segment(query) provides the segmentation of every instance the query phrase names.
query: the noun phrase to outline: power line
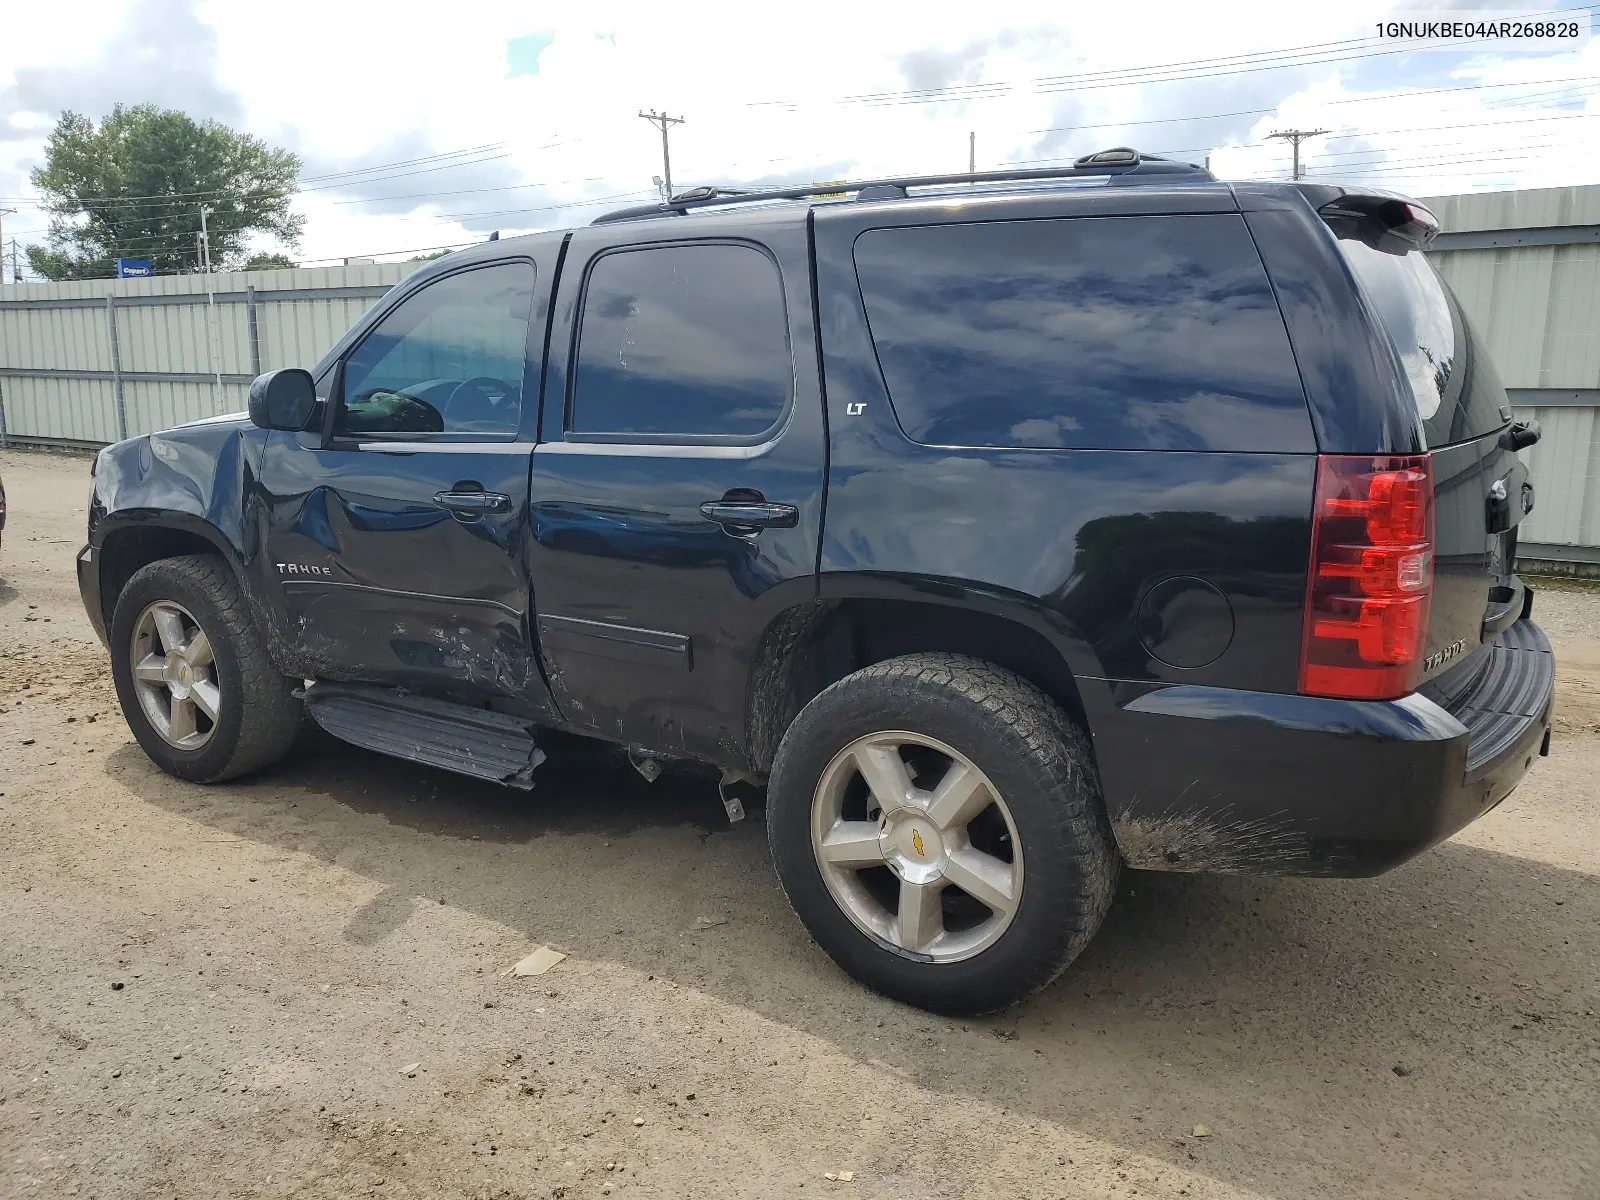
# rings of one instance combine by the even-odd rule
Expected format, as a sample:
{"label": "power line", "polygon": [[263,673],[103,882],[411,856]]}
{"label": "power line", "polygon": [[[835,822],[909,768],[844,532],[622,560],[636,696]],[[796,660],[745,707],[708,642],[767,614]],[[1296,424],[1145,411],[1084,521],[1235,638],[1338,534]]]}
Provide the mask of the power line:
{"label": "power line", "polygon": [[[1169,66],[1130,68],[1115,72],[1095,72],[1023,81],[1005,81],[932,90],[883,93],[878,96],[842,97],[830,101],[810,102],[782,101],[750,102],[750,107],[767,106],[795,109],[806,103],[830,103],[836,106],[881,107],[971,101],[1006,98],[1019,86],[1032,84],[1028,94],[1044,95],[1255,73],[1415,52],[1410,46],[1339,54],[1292,54],[1275,61],[1265,58],[1242,65],[1228,65],[1228,60],[1215,60],[1215,69],[1176,70]],[[1211,60],[1197,60],[1197,66],[1208,67]]]}
{"label": "power line", "polygon": [[[320,182],[345,176],[360,174],[475,154],[503,148],[508,143],[499,142],[417,158],[359,168],[317,176],[301,177],[297,181],[302,184]],[[91,196],[81,198],[87,201],[104,200],[110,201],[194,199],[221,194],[229,189],[212,189],[199,191],[176,193],[158,193],[129,196]],[[9,200],[25,200],[29,197],[0,197]]]}
{"label": "power line", "polygon": [[[1592,119],[1600,118],[1600,113],[1585,112],[1544,117],[1530,117],[1497,122],[1477,122],[1461,124],[1384,130],[1361,130],[1330,135],[1330,142],[1355,138],[1373,138],[1458,129],[1477,129],[1521,125],[1536,122]],[[1151,152],[1161,156],[1264,148],[1267,142],[1260,141],[1178,150],[1164,150]],[[1003,166],[1026,166],[1071,161],[1076,155],[1063,155],[1037,159],[1009,160]],[[1365,148],[1354,151],[1324,151],[1315,156],[1317,162],[1350,154],[1364,154],[1373,152],[1376,148]],[[1530,144],[1524,141],[1516,146]]]}
{"label": "power line", "polygon": [[[1188,68],[1211,68],[1227,64],[1253,64],[1285,55],[1321,52],[1370,43],[1373,39],[1349,39],[1342,41],[1312,44],[1302,47],[1263,51],[1162,64],[1036,77],[1023,80],[1005,80],[917,89],[903,89],[872,93],[848,94],[834,98],[833,103],[869,103],[889,101],[934,102],[943,99],[969,99],[1027,84],[1057,84],[1070,81],[1093,80],[1150,72]],[[778,100],[748,102],[747,107],[795,107],[796,101]]]}
{"label": "power line", "polygon": [[[1354,138],[1367,138],[1461,129],[1482,129],[1550,121],[1583,120],[1600,117],[1600,112],[1580,112],[1538,117],[1519,117],[1504,121],[1478,122],[1429,126],[1409,126],[1401,129],[1369,130],[1329,133],[1330,141]],[[1267,143],[1262,141],[1200,147],[1182,151],[1165,150],[1152,152],[1161,155],[1170,155],[1193,152],[1264,148]],[[1077,156],[1072,154],[1022,160],[1009,160],[1002,165],[1022,166],[1070,161]],[[1319,160],[1342,153],[1335,151],[1325,151],[1317,156]]]}
{"label": "power line", "polygon": [[1489,146],[1479,142],[1463,141],[1435,144],[1417,151],[1397,151],[1376,146],[1321,155],[1305,169],[1358,168],[1369,162],[1407,162],[1424,163],[1438,161],[1451,161],[1459,154],[1490,156],[1516,154],[1523,151],[1564,151],[1568,143],[1557,135],[1537,140],[1525,140],[1502,146]]}
{"label": "power line", "polygon": [[[848,95],[820,103],[848,104],[921,104],[997,98],[1010,94],[1013,88],[1032,84],[1035,95],[1127,85],[1136,82],[1162,82],[1287,68],[1414,52],[1414,47],[1388,45],[1384,39],[1362,38],[1170,63],[1004,81]],[[749,107],[796,107],[805,102],[780,100],[748,102]],[[1571,11],[1594,10],[1600,6],[1592,3]]]}
{"label": "power line", "polygon": [[[1562,80],[1470,85],[1413,91],[1401,94],[1351,97],[1319,103],[1319,107],[1383,101],[1393,102],[1417,96],[1517,87],[1531,87],[1546,88],[1555,83],[1570,83],[1593,84],[1600,81],[1600,77],[1589,76]],[[1265,108],[1198,115],[1104,122],[1093,124],[1053,127],[1024,131],[1024,135],[1129,127],[1141,125],[1195,122],[1241,116],[1265,115],[1278,111],[1279,105]],[[1566,96],[1571,89],[1557,89],[1532,96],[1508,98],[1507,103],[1523,100],[1543,99]]]}
{"label": "power line", "polygon": [[539,181],[483,188],[390,195],[375,197],[363,197],[330,201],[331,204],[341,206],[377,203],[395,200],[432,198],[441,196],[468,195],[542,187],[551,187],[581,183],[604,182],[607,177],[597,176],[551,181]]}
{"label": "power line", "polygon": [[[296,187],[294,191],[270,190],[235,192],[225,189],[196,194],[224,201],[244,201],[282,196],[292,199],[294,195],[344,189],[362,184],[496,161],[511,157],[509,152],[441,164],[359,180],[345,181],[311,187]],[[138,200],[92,199],[85,201],[75,199],[70,202],[82,211],[101,214],[134,209],[140,214],[126,219],[157,219],[165,213],[191,210],[194,202],[175,195],[171,198]],[[47,211],[47,205],[34,205]]]}
{"label": "power line", "polygon": [[1309,167],[1306,173],[1321,176],[1336,174],[1355,175],[1402,172],[1431,172],[1481,164],[1502,164],[1547,159],[1548,155],[1540,153],[1512,154],[1487,152],[1480,155],[1455,156],[1427,159],[1396,159],[1363,164],[1333,164]]}
{"label": "power line", "polygon": [[[14,208],[0,208],[0,222],[3,222],[3,216],[8,214],[15,215],[18,211]],[[17,275],[15,267],[15,254],[13,251],[13,282],[20,282],[20,276]],[[3,258],[0,258],[0,284],[4,284]],[[3,234],[0,234],[0,251],[4,250]]]}
{"label": "power line", "polygon": [[[84,212],[106,213],[123,209],[144,209],[142,214],[124,219],[131,220],[159,220],[178,214],[188,215],[193,203],[178,198],[182,193],[140,203],[131,201],[91,199],[81,205]],[[299,187],[290,197],[301,194],[335,190],[388,179],[404,177],[509,158],[511,154],[498,154],[468,160],[443,163],[413,171],[393,172],[386,175],[373,175],[366,179],[343,181],[318,187]],[[537,183],[530,183],[483,189],[463,189],[455,193],[421,193],[413,195],[423,196],[437,194],[468,194],[479,191],[508,190],[519,187],[548,186]],[[280,194],[276,192],[228,193],[228,200],[242,201],[270,197]],[[334,202],[344,204],[381,202],[386,199],[411,197],[373,197]],[[48,211],[47,206],[31,201],[19,201],[37,209]],[[572,142],[554,142],[537,149],[549,149]],[[222,195],[220,191],[192,195]],[[590,177],[586,182],[602,177]]]}
{"label": "power line", "polygon": [[[388,179],[404,177],[501,160],[510,157],[511,153],[481,154],[483,150],[498,149],[507,144],[502,142],[482,147],[330,174],[303,178],[297,181],[297,193],[335,190]],[[236,192],[232,189],[223,188],[192,192],[110,197],[106,196],[76,197],[74,201],[86,210],[125,207],[165,208],[176,205],[187,210],[197,198],[220,196],[253,198],[274,192]],[[38,208],[45,208],[34,197],[3,197]],[[395,171],[390,168],[430,162],[436,164],[409,171]],[[570,144],[583,139],[572,139],[535,148],[542,150]],[[470,154],[479,154],[474,158],[463,158]],[[459,160],[439,162],[439,158]],[[368,178],[350,178],[362,174]]]}
{"label": "power line", "polygon": [[446,245],[379,251],[370,251],[355,255],[344,255],[327,258],[302,260],[301,266],[318,263],[341,263],[345,258],[362,257],[370,257],[374,258],[392,255],[433,253],[439,251],[452,251],[479,244],[477,240],[469,242],[460,242]]}
{"label": "power line", "polygon": [[[1232,68],[1228,70],[1213,70],[1212,74],[1241,73],[1265,68],[1261,64],[1288,57],[1298,57],[1369,44],[1372,39],[1351,39],[1282,50],[1266,51],[1066,76],[1043,76],[1030,82],[1042,85],[1067,84],[1067,88],[1112,86],[1099,81],[1110,79],[1126,83],[1138,75],[1184,68]],[[301,192],[335,190],[388,178],[395,178],[503,159],[510,154],[481,155],[485,151],[502,149],[508,143],[498,142],[433,155],[300,179]],[[139,207],[138,201],[147,201],[146,209],[170,208],[178,201],[202,196],[225,195],[229,189],[215,189],[203,192],[157,194],[129,197],[81,197],[82,207],[103,209]],[[921,98],[960,98],[957,92],[979,88],[1012,87],[1013,82],[1001,81],[992,84],[962,85],[957,88],[911,90],[902,92],[870,93],[840,99],[844,101],[878,101],[894,97]],[[1227,113],[1052,128],[1027,132],[1038,133],[1215,119],[1245,115],[1258,115],[1275,110],[1263,109]],[[1421,95],[1517,86],[1543,86],[1564,82],[1590,82],[1582,77],[1573,79],[1514,84],[1485,84],[1421,90],[1403,95]],[[652,112],[639,114],[662,128],[664,145],[664,167],[670,174],[670,160],[665,143],[667,127],[683,120]],[[1352,97],[1326,103],[1335,104],[1366,102],[1379,99],[1398,99],[1403,97]],[[394,171],[396,167],[424,164],[435,163],[415,171]],[[541,150],[584,140],[580,138],[552,143]],[[30,198],[16,197],[17,201],[43,208]],[[268,193],[246,193],[244,198],[255,198]],[[340,203],[368,203],[360,198]],[[1272,66],[1294,65],[1280,62]]]}
{"label": "power line", "polygon": [[[447,222],[498,216],[513,216],[531,213],[579,208],[641,197],[652,193],[648,188],[558,204],[517,209],[454,213],[409,214],[396,219],[430,219]],[[117,243],[117,249],[154,248],[165,245],[175,240],[193,238],[195,230],[188,229],[170,233],[150,235]]]}
{"label": "power line", "polygon": [[419,165],[425,163],[503,149],[509,144],[504,141],[453,151],[443,152],[417,158],[327,173],[302,179],[302,183],[319,182],[378,171],[383,171],[398,167]]}

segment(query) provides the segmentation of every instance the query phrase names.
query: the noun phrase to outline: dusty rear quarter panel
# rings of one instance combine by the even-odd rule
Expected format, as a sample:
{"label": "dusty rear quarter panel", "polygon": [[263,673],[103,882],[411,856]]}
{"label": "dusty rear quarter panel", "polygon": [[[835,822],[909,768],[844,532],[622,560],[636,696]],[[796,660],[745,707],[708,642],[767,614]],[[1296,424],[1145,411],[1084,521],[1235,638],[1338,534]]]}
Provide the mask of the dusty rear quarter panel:
{"label": "dusty rear quarter panel", "polygon": [[[816,226],[818,286],[830,432],[829,495],[820,557],[822,597],[889,596],[992,612],[1040,632],[1071,669],[1096,749],[1110,814],[1121,841],[1137,838],[1142,824],[1179,812],[1228,810],[1223,820],[1245,824],[1269,815],[1232,810],[1226,797],[1190,793],[1194,781],[1127,711],[1128,702],[1164,686],[1189,683],[1275,694],[1296,690],[1316,445],[1303,396],[1299,427],[1286,434],[1282,451],[1009,448],[922,445],[907,436],[891,404],[856,274],[853,244],[869,228],[938,222],[1177,214],[1238,214],[1229,188],[1211,187],[1124,188],[985,204],[842,205],[817,210]],[[1202,665],[1185,665],[1185,623],[1215,641],[1216,606],[1207,598],[1188,623],[1183,604],[1209,589],[1222,596],[1231,630],[1224,649]],[[1130,340],[1130,369],[1138,370],[1139,344]],[[1169,662],[1151,652],[1152,637]]]}

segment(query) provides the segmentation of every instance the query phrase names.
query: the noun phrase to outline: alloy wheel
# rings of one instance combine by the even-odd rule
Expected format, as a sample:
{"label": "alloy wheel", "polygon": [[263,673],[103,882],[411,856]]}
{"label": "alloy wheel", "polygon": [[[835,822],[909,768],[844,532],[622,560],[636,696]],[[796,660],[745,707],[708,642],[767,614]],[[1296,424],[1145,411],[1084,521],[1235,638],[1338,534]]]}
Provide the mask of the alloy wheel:
{"label": "alloy wheel", "polygon": [[186,609],[170,600],[151,603],[140,614],[133,628],[130,649],[133,681],[140,707],[152,727],[169,744],[182,750],[197,750],[206,745],[214,734],[221,710],[221,693],[210,638]]}
{"label": "alloy wheel", "polygon": [[961,753],[932,737],[901,731],[885,731],[858,738],[838,753],[821,775],[812,802],[812,846],[818,868],[833,899],[858,928],[906,956],[938,962],[954,962],[977,955],[1000,939],[1018,911],[1023,885],[1023,853],[1014,819],[1003,798],[982,771]]}

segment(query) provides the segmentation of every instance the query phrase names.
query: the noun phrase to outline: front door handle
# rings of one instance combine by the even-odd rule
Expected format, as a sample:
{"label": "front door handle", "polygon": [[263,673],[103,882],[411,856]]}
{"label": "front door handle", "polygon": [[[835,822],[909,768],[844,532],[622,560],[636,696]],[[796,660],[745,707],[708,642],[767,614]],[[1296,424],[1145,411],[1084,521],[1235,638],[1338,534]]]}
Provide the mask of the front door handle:
{"label": "front door handle", "polygon": [[704,517],[723,526],[728,531],[734,533],[752,533],[767,527],[791,528],[797,526],[799,513],[796,506],[757,499],[725,498],[721,500],[702,503],[699,510]]}
{"label": "front door handle", "polygon": [[510,497],[502,493],[488,492],[481,489],[467,489],[458,484],[452,489],[439,491],[434,494],[434,502],[460,516],[480,516],[485,512],[507,512],[511,507]]}

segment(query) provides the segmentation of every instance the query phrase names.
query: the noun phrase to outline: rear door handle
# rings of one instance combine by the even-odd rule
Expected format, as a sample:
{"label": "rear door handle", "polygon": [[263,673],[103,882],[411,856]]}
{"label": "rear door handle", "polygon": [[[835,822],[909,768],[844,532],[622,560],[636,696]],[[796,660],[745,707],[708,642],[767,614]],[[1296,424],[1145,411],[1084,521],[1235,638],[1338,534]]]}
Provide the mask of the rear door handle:
{"label": "rear door handle", "polygon": [[723,526],[727,531],[737,533],[754,532],[767,527],[791,528],[797,526],[799,513],[796,506],[759,500],[724,499],[717,501],[708,501],[700,505],[700,511],[704,517]]}
{"label": "rear door handle", "polygon": [[501,493],[462,489],[442,490],[434,494],[434,501],[454,514],[465,516],[480,515],[485,512],[505,512],[510,510],[511,501],[509,496]]}

